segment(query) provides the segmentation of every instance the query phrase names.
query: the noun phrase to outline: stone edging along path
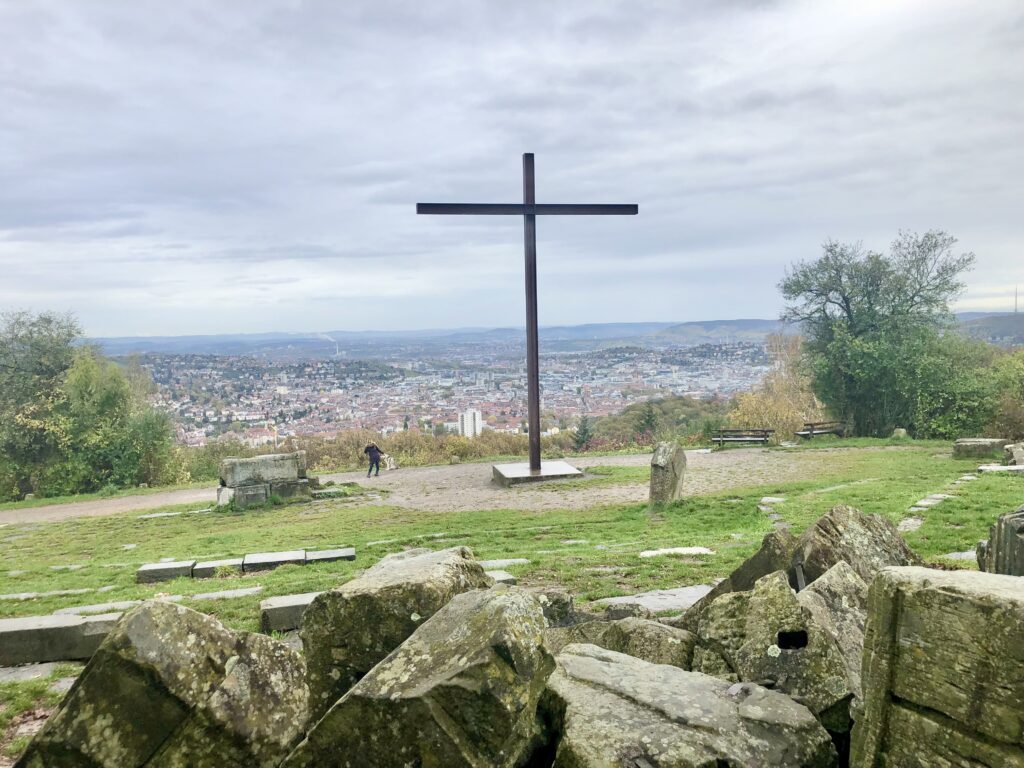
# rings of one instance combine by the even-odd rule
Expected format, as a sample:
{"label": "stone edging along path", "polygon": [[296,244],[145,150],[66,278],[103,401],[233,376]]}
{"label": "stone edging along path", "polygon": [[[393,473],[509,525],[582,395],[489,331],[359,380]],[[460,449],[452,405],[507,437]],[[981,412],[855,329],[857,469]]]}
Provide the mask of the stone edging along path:
{"label": "stone edging along path", "polygon": [[348,560],[356,560],[355,548],[341,548],[335,549],[310,551],[302,550],[249,554],[242,557],[201,562],[194,559],[181,561],[162,562],[145,564],[136,571],[136,583],[153,583],[182,577],[197,578],[209,578],[215,576],[219,569],[232,569],[239,573],[250,573],[269,570],[288,564],[296,564],[300,565]]}

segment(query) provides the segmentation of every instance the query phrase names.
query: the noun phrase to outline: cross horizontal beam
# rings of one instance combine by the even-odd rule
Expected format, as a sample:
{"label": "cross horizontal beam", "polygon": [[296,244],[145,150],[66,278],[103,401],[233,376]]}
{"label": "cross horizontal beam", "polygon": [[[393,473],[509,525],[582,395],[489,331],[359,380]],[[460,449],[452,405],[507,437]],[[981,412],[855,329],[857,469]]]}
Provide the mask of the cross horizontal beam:
{"label": "cross horizontal beam", "polygon": [[486,215],[638,215],[638,205],[634,204],[484,204],[462,203],[417,203],[417,214]]}

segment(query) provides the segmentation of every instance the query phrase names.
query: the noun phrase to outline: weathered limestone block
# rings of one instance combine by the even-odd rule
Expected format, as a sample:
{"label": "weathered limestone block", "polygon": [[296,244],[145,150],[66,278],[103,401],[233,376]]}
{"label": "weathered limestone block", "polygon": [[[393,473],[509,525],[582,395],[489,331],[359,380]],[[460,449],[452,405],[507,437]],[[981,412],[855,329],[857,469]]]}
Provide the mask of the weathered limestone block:
{"label": "weathered limestone block", "polygon": [[12,666],[31,663],[71,660],[86,660],[90,658],[122,615],[114,611],[89,616],[73,615],[31,616],[18,618],[0,619],[0,666]]}
{"label": "weathered limestone block", "polygon": [[759,550],[746,560],[726,578],[720,582],[685,612],[676,625],[692,631],[696,629],[701,617],[709,605],[721,595],[733,592],[749,591],[760,578],[776,571],[788,569],[797,543],[796,538],[786,530],[776,530],[767,534],[763,539]]}
{"label": "weathered limestone block", "polygon": [[286,501],[298,501],[312,499],[312,497],[308,479],[293,480],[276,482],[270,483],[269,495],[274,496]]}
{"label": "weathered limestone block", "polygon": [[270,484],[256,484],[237,487],[232,497],[235,508],[240,509],[245,509],[251,507],[264,505],[268,501],[270,489]]}
{"label": "weathered limestone block", "polygon": [[752,591],[725,595],[710,605],[699,626],[692,664],[694,670],[736,681],[772,683],[772,687],[787,694],[809,708],[829,730],[841,733],[850,729],[849,705],[859,690],[859,679],[852,678],[836,633],[836,624],[848,622],[841,614],[857,610],[855,604],[844,608],[842,596],[834,600],[831,595],[844,595],[855,574],[849,569],[846,575],[832,579],[834,588],[828,590],[828,601],[821,592],[801,599],[791,588],[783,572],[778,571],[759,580]]}
{"label": "weathered limestone block", "polygon": [[662,442],[657,445],[651,460],[651,470],[649,492],[649,499],[652,504],[660,504],[674,501],[682,497],[682,488],[687,461],[683,447],[675,442]]}
{"label": "weathered limestone block", "polygon": [[955,441],[953,452],[953,459],[978,458],[985,458],[997,453],[1006,445],[1013,441],[1000,438],[962,438]]}
{"label": "weathered limestone block", "polygon": [[543,705],[557,733],[561,734],[552,768],[617,768],[621,766],[652,766],[658,768],[707,768],[711,766],[832,767],[837,756],[826,732],[807,709],[786,696],[749,683],[732,684],[707,675],[649,663],[591,645],[569,645],[558,656],[556,670],[549,679]]}
{"label": "weathered limestone block", "polygon": [[639,618],[626,618],[613,621],[589,621],[566,627],[552,628],[545,632],[545,643],[556,654],[566,646],[575,643],[588,643],[607,649],[639,658],[650,663],[674,666],[689,670],[696,638],[692,633],[666,625],[657,621]]}
{"label": "weathered limestone block", "polygon": [[538,599],[523,590],[501,586],[457,595],[414,632],[403,645],[374,668],[329,709],[282,766],[296,768],[361,765],[385,768],[412,766],[511,768],[521,764],[541,734],[536,707],[555,663],[541,640],[546,623]]}
{"label": "weathered limestone block", "polygon": [[1004,459],[1007,464],[1017,466],[1024,465],[1024,442],[1009,444],[1004,447]]}
{"label": "weathered limestone block", "polygon": [[1017,510],[1000,516],[994,525],[990,526],[989,540],[978,543],[977,557],[980,570],[1005,575],[1024,576],[1024,505]]}
{"label": "weathered limestone block", "polygon": [[439,551],[416,549],[387,556],[356,578],[317,597],[305,612],[300,631],[306,655],[313,715],[318,718],[374,666],[409,637],[418,627],[456,595],[469,590],[490,587],[491,581],[467,547],[457,547]]}
{"label": "weathered limestone block", "polygon": [[562,626],[574,623],[577,616],[574,605],[573,596],[566,589],[555,587],[526,587],[526,590],[535,595],[540,603],[549,626]]}
{"label": "weathered limestone block", "polygon": [[229,488],[293,481],[306,477],[306,466],[305,451],[291,453],[262,455],[250,458],[226,458],[221,462],[220,473],[221,484]]}
{"label": "weathered limestone block", "polygon": [[921,560],[906,544],[895,525],[889,519],[876,515],[867,515],[852,507],[839,504],[823,516],[798,539],[789,573],[791,585],[799,587],[795,566],[801,566],[806,583],[811,583],[840,561],[846,561],[865,583],[869,584],[877,571],[886,566],[920,565]]}
{"label": "weathered limestone block", "polygon": [[908,433],[906,429],[897,427],[893,431],[891,435],[891,439],[908,439]]}
{"label": "weathered limestone block", "polygon": [[213,618],[169,602],[150,601],[128,613],[100,646],[73,687],[17,764],[22,768],[132,768],[146,766],[165,768],[276,767],[306,729],[308,697],[301,656],[284,645],[265,636],[228,630]]}
{"label": "weathered limestone block", "polygon": [[1024,581],[1016,577],[965,571],[940,571],[915,567],[884,569],[871,584],[864,656],[864,701],[853,734],[851,763],[852,768],[920,766],[966,766],[992,768],[1024,768]]}

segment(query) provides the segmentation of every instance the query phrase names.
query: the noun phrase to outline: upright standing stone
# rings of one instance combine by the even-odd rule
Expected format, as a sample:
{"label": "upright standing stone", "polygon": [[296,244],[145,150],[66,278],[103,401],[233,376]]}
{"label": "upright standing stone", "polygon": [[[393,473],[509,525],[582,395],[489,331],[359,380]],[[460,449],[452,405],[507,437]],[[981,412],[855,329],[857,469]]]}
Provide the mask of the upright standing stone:
{"label": "upright standing stone", "polygon": [[1024,579],[966,571],[942,571],[912,567],[884,569],[871,585],[865,643],[863,678],[863,707],[853,731],[851,768],[946,766],[1024,768]]}
{"label": "upright standing stone", "polygon": [[469,590],[488,587],[493,583],[467,547],[457,547],[440,551],[420,549],[389,555],[358,577],[317,597],[305,612],[300,631],[306,655],[313,714],[319,717],[383,658],[402,643],[425,621],[456,595]]}
{"label": "upright standing stone", "polygon": [[980,570],[1005,575],[1024,576],[1024,505],[1017,510],[1000,516],[995,524],[990,527],[989,540],[980,542],[977,549],[977,559]]}
{"label": "upright standing stone", "polygon": [[276,767],[306,729],[308,697],[300,655],[267,636],[230,631],[213,618],[169,602],[152,601],[127,614],[97,650],[80,677],[19,761],[18,768],[131,768],[139,766],[162,766],[167,768]]}
{"label": "upright standing stone", "polygon": [[683,447],[673,442],[660,442],[656,448],[651,460],[651,469],[649,499],[652,504],[668,503],[682,497],[682,487],[687,461]]}
{"label": "upright standing stone", "polygon": [[357,765],[391,768],[430,766],[449,768],[510,768],[521,765],[541,733],[536,709],[554,662],[542,639],[546,623],[538,600],[528,592],[514,588],[498,587],[457,595],[331,707],[284,764],[284,768],[304,768]]}

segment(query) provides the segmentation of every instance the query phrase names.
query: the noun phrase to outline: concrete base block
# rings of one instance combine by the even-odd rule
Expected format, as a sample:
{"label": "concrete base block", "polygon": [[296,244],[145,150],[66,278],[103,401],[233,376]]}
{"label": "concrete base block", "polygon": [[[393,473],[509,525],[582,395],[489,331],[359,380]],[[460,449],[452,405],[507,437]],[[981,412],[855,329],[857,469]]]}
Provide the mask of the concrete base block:
{"label": "concrete base block", "polygon": [[246,555],[243,560],[242,571],[247,573],[270,570],[289,564],[303,565],[306,560],[306,554],[304,550],[281,552],[259,553]]}
{"label": "concrete base block", "polygon": [[542,463],[540,471],[531,471],[528,462],[493,465],[492,472],[494,481],[505,487],[524,483],[580,477],[584,474],[564,461],[547,461]]}
{"label": "concrete base block", "polygon": [[235,493],[235,489],[222,486],[217,487],[217,497],[216,506],[226,506],[234,499]]}
{"label": "concrete base block", "polygon": [[258,484],[256,485],[243,486],[234,488],[234,504],[236,509],[243,509],[255,506],[260,506],[266,504],[269,494],[270,484]]}
{"label": "concrete base block", "polygon": [[191,577],[196,560],[174,562],[154,563],[143,565],[136,571],[136,583],[154,583],[182,577]]}
{"label": "concrete base block", "polygon": [[95,616],[54,615],[50,616],[39,616],[0,620],[0,665],[7,666],[37,662],[83,660],[88,660],[123,614],[109,613]]}
{"label": "concrete base block", "polygon": [[275,631],[283,632],[296,629],[300,626],[303,614],[307,608],[321,592],[311,592],[302,594],[279,596],[266,599],[260,602],[261,616],[261,632],[268,633]]}
{"label": "concrete base block", "polygon": [[340,561],[344,560],[349,561],[355,560],[356,554],[354,548],[342,548],[340,549],[331,549],[305,552],[305,562],[308,564]]}
{"label": "concrete base block", "polygon": [[286,501],[296,501],[309,500],[312,498],[308,478],[288,481],[271,483],[269,494]]}
{"label": "concrete base block", "polygon": [[215,576],[218,569],[228,568],[241,573],[243,569],[243,558],[232,558],[219,560],[199,562],[194,567],[192,573],[193,578],[211,578]]}

